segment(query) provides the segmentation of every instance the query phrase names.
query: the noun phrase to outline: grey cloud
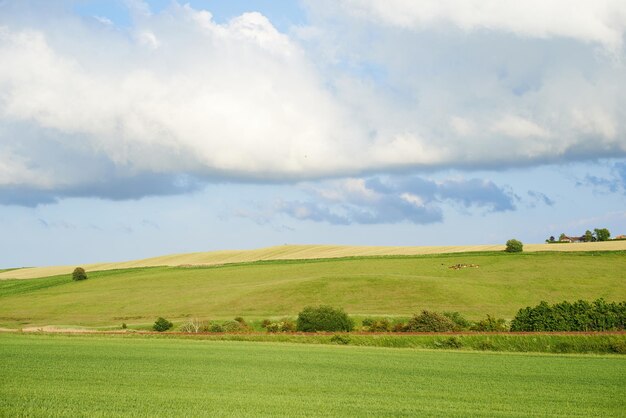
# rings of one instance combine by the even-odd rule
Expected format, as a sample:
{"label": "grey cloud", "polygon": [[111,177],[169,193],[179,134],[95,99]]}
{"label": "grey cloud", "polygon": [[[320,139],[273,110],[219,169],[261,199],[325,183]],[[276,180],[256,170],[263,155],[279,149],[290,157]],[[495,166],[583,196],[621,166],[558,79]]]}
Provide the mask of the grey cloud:
{"label": "grey cloud", "polygon": [[611,175],[607,177],[603,177],[592,175],[588,175],[581,181],[577,183],[579,186],[586,185],[590,185],[600,190],[605,190],[612,193],[622,192],[626,193],[626,162],[616,162],[611,169]]}
{"label": "grey cloud", "polygon": [[178,175],[168,174],[142,174],[134,177],[127,177],[109,178],[104,181],[84,183],[64,188],[58,188],[54,190],[39,189],[26,187],[6,186],[0,186],[0,204],[30,207],[35,207],[40,205],[56,203],[59,199],[68,198],[99,198],[116,201],[141,199],[145,197],[184,194],[199,190],[204,187],[204,183],[198,179],[185,174]]}
{"label": "grey cloud", "polygon": [[494,212],[515,210],[516,195],[492,182],[478,179],[436,181],[416,176],[406,176],[381,177],[377,176],[365,179],[349,179],[341,181],[332,181],[308,188],[313,200],[281,202],[276,208],[276,212],[298,219],[342,225],[349,224],[385,224],[405,222],[417,224],[427,224],[443,221],[443,206],[450,204],[459,204],[466,208],[484,208]]}

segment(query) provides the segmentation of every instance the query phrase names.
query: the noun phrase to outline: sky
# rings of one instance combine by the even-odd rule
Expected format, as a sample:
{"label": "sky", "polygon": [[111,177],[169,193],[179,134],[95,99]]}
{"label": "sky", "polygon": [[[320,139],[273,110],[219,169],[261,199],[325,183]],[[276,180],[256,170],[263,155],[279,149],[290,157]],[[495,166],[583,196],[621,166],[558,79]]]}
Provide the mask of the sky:
{"label": "sky", "polygon": [[613,236],[626,234],[626,3],[622,0],[387,0],[183,0],[0,0],[0,268],[129,260],[172,253],[253,248],[287,244],[420,245],[504,244],[510,238],[537,244],[552,235],[582,235],[587,229],[608,228]]}

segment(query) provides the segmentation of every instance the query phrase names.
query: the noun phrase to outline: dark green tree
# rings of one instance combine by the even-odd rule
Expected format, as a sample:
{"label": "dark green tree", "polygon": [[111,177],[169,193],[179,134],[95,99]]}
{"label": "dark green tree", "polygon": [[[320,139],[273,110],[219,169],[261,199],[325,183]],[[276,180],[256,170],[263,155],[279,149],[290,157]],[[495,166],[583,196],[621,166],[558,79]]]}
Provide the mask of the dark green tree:
{"label": "dark green tree", "polygon": [[609,240],[610,236],[610,234],[609,230],[605,228],[599,229],[595,228],[597,229],[594,229],[595,236],[597,241],[605,241]]}
{"label": "dark green tree", "polygon": [[166,331],[173,327],[173,323],[162,317],[159,317],[155,322],[153,326],[154,331],[162,332]]}
{"label": "dark green tree", "polygon": [[330,331],[343,331],[350,332],[354,327],[354,321],[341,309],[336,309],[330,306],[326,306],[322,305],[317,307],[306,307],[299,313],[296,326],[298,331],[305,332]]}
{"label": "dark green tree", "polygon": [[594,237],[591,231],[590,230],[586,230],[584,235],[583,236],[583,240],[586,242],[590,242],[594,240]]}
{"label": "dark green tree", "polygon": [[73,272],[72,275],[72,279],[75,281],[85,280],[88,278],[86,273],[84,269],[81,267],[76,267]]}

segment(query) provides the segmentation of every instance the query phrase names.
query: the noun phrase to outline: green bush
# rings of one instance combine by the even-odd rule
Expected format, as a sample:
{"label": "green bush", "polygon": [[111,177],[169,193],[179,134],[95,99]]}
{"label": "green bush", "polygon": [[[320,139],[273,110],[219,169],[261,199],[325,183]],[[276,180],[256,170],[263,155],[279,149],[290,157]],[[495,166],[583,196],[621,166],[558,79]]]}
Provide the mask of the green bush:
{"label": "green bush", "polygon": [[262,328],[266,328],[268,325],[272,323],[272,321],[268,319],[264,319],[263,321],[262,319],[261,326]]}
{"label": "green bush", "polygon": [[516,239],[511,239],[506,242],[506,247],[505,251],[510,253],[517,252],[522,252],[523,250],[523,243],[520,241]]}
{"label": "green bush", "polygon": [[392,330],[392,324],[389,319],[385,318],[377,320],[372,318],[366,318],[362,321],[363,329],[364,331],[375,332],[388,332]]}
{"label": "green bush", "polygon": [[316,307],[306,307],[299,313],[296,327],[298,331],[305,332],[330,331],[343,331],[350,332],[354,327],[354,321],[341,309],[336,309],[330,306],[323,305]]}
{"label": "green bush", "polygon": [[237,332],[241,332],[243,331],[247,328],[244,326],[239,322],[235,320],[226,320],[228,321],[224,321],[221,325],[223,329],[224,332],[232,333]]}
{"label": "green bush", "polygon": [[458,330],[467,330],[471,327],[472,323],[461,315],[459,312],[444,312],[443,315],[450,319],[450,320],[456,324],[457,331]]}
{"label": "green bush", "polygon": [[286,332],[296,332],[296,325],[294,321],[290,319],[286,318],[282,320],[275,322],[271,322],[265,326],[266,330],[271,333]]}
{"label": "green bush", "polygon": [[488,314],[486,318],[472,325],[470,328],[472,331],[491,332],[504,332],[509,331],[509,327],[508,327],[505,319],[499,318],[495,318],[489,315]]}
{"label": "green bush", "polygon": [[407,331],[407,324],[403,322],[395,322],[392,327],[392,332],[403,332]]}
{"label": "green bush", "polygon": [[348,335],[345,335],[335,334],[330,340],[331,343],[338,344],[346,345],[350,343],[351,339]]}
{"label": "green bush", "polygon": [[463,347],[463,344],[459,337],[454,336],[450,336],[450,337],[443,339],[439,340],[439,339],[435,340],[433,344],[436,348],[449,349],[458,349]]}
{"label": "green bush", "polygon": [[155,322],[153,326],[153,329],[158,332],[163,332],[168,330],[173,327],[173,326],[172,322],[171,322],[166,319],[162,317],[159,317]]}
{"label": "green bush", "polygon": [[209,324],[208,328],[208,332],[215,333],[221,333],[225,332],[224,327],[220,324],[216,322]]}
{"label": "green bush", "polygon": [[408,332],[444,332],[455,331],[457,328],[456,324],[450,319],[445,316],[435,312],[424,310],[419,315],[415,314],[409,321],[405,329]]}
{"label": "green bush", "polygon": [[364,318],[362,321],[362,326],[368,328],[375,322],[375,319],[373,318]]}
{"label": "green bush", "polygon": [[81,267],[76,267],[73,272],[72,275],[72,279],[75,281],[85,280],[88,278],[86,273],[84,269]]}

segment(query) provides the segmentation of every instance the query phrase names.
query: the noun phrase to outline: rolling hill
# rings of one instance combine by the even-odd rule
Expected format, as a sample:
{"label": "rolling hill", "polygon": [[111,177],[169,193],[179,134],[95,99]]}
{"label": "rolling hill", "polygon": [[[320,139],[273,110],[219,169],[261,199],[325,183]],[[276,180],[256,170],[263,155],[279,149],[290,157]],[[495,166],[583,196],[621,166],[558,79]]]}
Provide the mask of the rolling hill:
{"label": "rolling hill", "polygon": [[[233,253],[204,253],[153,259],[155,263],[187,261],[185,266],[140,267],[125,269],[89,271],[89,280],[74,283],[68,274],[29,280],[0,280],[0,326],[14,328],[48,325],[71,326],[118,326],[123,322],[130,324],[150,324],[159,315],[178,322],[193,317],[204,319],[227,319],[240,315],[248,319],[296,315],[306,305],[327,304],[342,307],[350,314],[408,316],[423,309],[442,311],[458,311],[471,319],[483,318],[487,314],[511,319],[520,308],[542,301],[555,302],[566,300],[605,298],[610,301],[626,300],[626,251],[576,252],[528,252],[517,254],[498,252],[470,252],[420,255],[402,255],[335,258],[346,254],[346,247],[300,247],[300,253],[290,246],[287,253],[280,253],[281,247],[275,247],[273,255],[269,249],[243,253],[253,258],[257,256],[295,259],[271,260],[225,264],[226,260],[242,260]],[[190,266],[197,263],[210,261],[205,254],[213,254],[215,266]],[[325,259],[304,259],[313,254],[324,254]],[[449,268],[458,264],[478,267],[455,269]],[[582,244],[562,247],[580,248]],[[370,254],[382,250],[370,248]]]}

